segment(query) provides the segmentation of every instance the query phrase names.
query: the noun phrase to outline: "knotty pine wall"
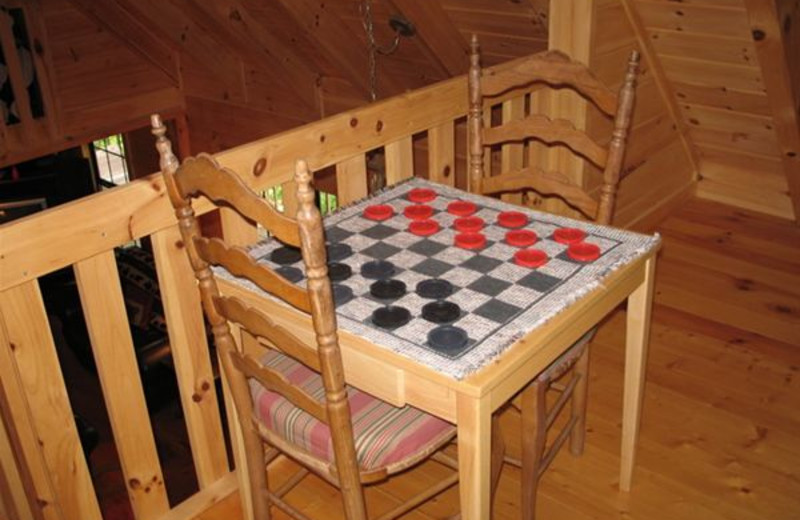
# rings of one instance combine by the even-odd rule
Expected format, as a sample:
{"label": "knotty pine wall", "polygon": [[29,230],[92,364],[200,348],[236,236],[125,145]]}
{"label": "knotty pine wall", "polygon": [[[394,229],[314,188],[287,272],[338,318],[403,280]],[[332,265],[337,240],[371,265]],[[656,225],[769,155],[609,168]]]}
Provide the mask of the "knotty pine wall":
{"label": "knotty pine wall", "polygon": [[66,0],[38,0],[24,3],[29,30],[35,38],[34,46],[43,57],[46,64],[46,78],[39,78],[50,86],[54,103],[53,110],[57,124],[55,135],[39,136],[25,146],[9,150],[7,155],[0,158],[0,166],[20,162],[87,142],[108,135],[147,125],[147,115],[155,109],[167,114],[182,110],[183,100],[177,79],[177,63],[165,62],[163,68],[156,67],[111,33],[100,28],[91,16]]}
{"label": "knotty pine wall", "polygon": [[180,105],[180,92],[174,80],[133,52],[113,35],[99,29],[93,21],[67,1],[49,0],[41,3],[43,20],[47,28],[53,71],[53,80],[61,115],[62,131],[68,135],[83,135],[96,132],[102,128],[129,127],[132,122],[141,125],[146,121],[138,120],[140,115],[155,107]]}
{"label": "knotty pine wall", "polygon": [[[745,0],[696,0],[678,3],[654,0],[633,0],[633,4],[641,20],[642,25],[668,81],[671,94],[675,97],[691,143],[698,158],[699,179],[697,192],[699,196],[790,219],[794,216],[772,110],[755,45]],[[798,55],[797,2],[794,2],[795,24],[790,23],[794,40],[794,68],[798,70]],[[789,7],[792,2],[782,0],[781,5]],[[795,88],[800,83],[795,72]]]}
{"label": "knotty pine wall", "polygon": [[[634,13],[626,9],[625,3],[619,0],[597,0],[592,3],[593,12],[588,57],[589,65],[597,77],[616,90],[621,84],[631,51],[635,49],[641,53],[634,114],[624,164],[624,177],[621,183],[614,222],[622,226],[647,226],[689,193],[693,184],[695,172],[692,156],[671,112],[670,99],[662,93],[656,73],[657,66],[643,49],[637,38]],[[608,142],[613,124],[593,106],[589,104],[586,122],[586,130],[601,142]],[[583,181],[589,185],[599,185],[602,173],[596,168],[590,166]]]}

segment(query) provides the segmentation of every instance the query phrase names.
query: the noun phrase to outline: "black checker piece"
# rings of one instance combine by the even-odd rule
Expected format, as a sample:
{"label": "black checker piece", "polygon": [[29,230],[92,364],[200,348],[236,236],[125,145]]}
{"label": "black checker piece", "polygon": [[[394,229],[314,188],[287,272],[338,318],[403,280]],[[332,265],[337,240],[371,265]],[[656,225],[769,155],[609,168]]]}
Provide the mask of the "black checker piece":
{"label": "black checker piece", "polygon": [[378,224],[361,232],[360,234],[367,237],[377,240],[382,240],[390,237],[399,232],[398,230],[388,226],[382,224]]}
{"label": "black checker piece", "polygon": [[298,268],[290,266],[281,266],[274,271],[290,282],[296,283],[303,279],[304,275],[303,271]]}
{"label": "black checker piece", "polygon": [[290,265],[302,259],[301,249],[289,246],[283,246],[273,250],[270,256],[270,260],[275,263],[281,265]]}
{"label": "black checker piece", "polygon": [[488,275],[484,275],[473,282],[468,287],[468,288],[490,296],[496,296],[513,284],[506,281],[495,278]]}
{"label": "black checker piece", "polygon": [[381,307],[375,310],[372,315],[372,322],[379,327],[387,329],[393,329],[403,325],[409,322],[411,318],[411,314],[406,308],[398,306],[388,306],[384,307]]}
{"label": "black checker piece", "polygon": [[423,298],[436,299],[441,299],[450,296],[453,292],[453,286],[449,281],[442,279],[428,279],[419,282],[416,287],[416,293]]}
{"label": "black checker piece", "polygon": [[509,320],[522,310],[521,308],[496,299],[491,299],[476,309],[475,309],[474,313],[483,317],[499,323],[504,323]]}
{"label": "black checker piece", "polygon": [[445,325],[437,327],[430,331],[428,335],[428,345],[437,352],[452,358],[457,357],[463,353],[463,349],[467,346],[469,338],[465,330],[454,326]]}
{"label": "black checker piece", "polygon": [[328,265],[328,271],[329,277],[332,282],[337,282],[345,280],[349,278],[352,274],[352,269],[349,265],[341,263],[332,263]]}
{"label": "black checker piece", "polygon": [[424,319],[434,323],[447,323],[455,321],[461,314],[461,309],[457,304],[442,300],[436,300],[438,301],[430,302],[422,307],[422,315]]}
{"label": "black checker piece", "polygon": [[380,279],[370,285],[370,293],[373,297],[384,300],[391,300],[399,298],[406,294],[406,284],[400,280],[390,279]]}
{"label": "black checker piece", "polygon": [[361,273],[363,277],[371,279],[380,279],[389,278],[395,274],[397,268],[391,262],[383,260],[374,260],[362,264],[361,269]]}

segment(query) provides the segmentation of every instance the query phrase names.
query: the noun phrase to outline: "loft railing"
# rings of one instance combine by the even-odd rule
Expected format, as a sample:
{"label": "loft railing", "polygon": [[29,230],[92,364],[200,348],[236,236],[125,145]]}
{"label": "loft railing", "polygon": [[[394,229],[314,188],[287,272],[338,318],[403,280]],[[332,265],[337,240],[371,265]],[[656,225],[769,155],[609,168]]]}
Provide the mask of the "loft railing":
{"label": "loft railing", "polygon": [[[213,369],[197,292],[160,174],[155,175],[0,226],[0,406],[3,426],[0,430],[0,515],[10,519],[98,520],[102,518],[92,478],[82,450],[39,283],[40,278],[66,267],[74,272],[103,394],[132,509],[137,520],[192,519],[238,489],[237,479],[228,462]],[[467,103],[466,78],[460,77],[342,114],[218,154],[216,160],[240,174],[247,184],[260,191],[282,184],[285,210],[291,214],[295,208],[291,178],[295,159],[304,157],[314,171],[335,169],[337,203],[346,204],[368,194],[367,156],[382,151],[382,174],[390,185],[416,173],[452,186],[465,166],[456,160],[456,142],[462,143]],[[113,249],[146,236],[152,245],[165,312],[171,350],[199,491],[180,504],[169,505],[164,477],[143,392]],[[243,245],[257,240],[257,229],[222,209],[222,233]],[[198,204],[198,214],[215,209],[209,202]]]}

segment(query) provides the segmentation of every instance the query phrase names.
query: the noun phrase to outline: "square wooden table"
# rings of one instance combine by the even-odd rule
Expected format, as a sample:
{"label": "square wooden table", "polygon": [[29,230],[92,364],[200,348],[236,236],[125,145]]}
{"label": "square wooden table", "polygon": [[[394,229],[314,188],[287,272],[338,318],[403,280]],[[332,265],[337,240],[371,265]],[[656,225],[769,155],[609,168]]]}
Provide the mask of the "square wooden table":
{"label": "square wooden table", "polygon": [[[457,289],[475,300],[487,275],[512,281],[502,294],[493,295],[481,308],[499,300],[502,308],[514,307],[516,313],[494,329],[487,329],[483,318],[473,320],[481,331],[471,330],[471,314],[481,314],[481,309],[469,309],[456,324],[465,326],[471,339],[469,347],[457,357],[440,355],[432,350],[419,330],[428,330],[422,320],[395,331],[386,331],[374,326],[366,315],[374,299],[357,294],[365,287],[364,280],[353,280],[354,298],[336,305],[340,342],[347,382],[396,406],[412,405],[457,425],[461,511],[463,520],[484,520],[490,518],[490,479],[492,414],[614,308],[627,298],[627,317],[620,482],[621,490],[630,490],[642,399],[656,256],[660,243],[659,236],[646,236],[529,210],[414,178],[343,209],[325,219],[326,233],[331,244],[349,244],[349,261],[357,278],[359,265],[373,258],[394,259],[401,264],[397,278],[413,281],[431,274],[430,267],[443,259],[453,264],[452,271],[436,271],[438,277],[455,279]],[[552,284],[546,290],[504,255],[516,249],[504,243],[501,235],[509,230],[493,224],[498,214],[509,210],[522,212],[541,239],[535,246],[549,251],[552,266],[524,270],[538,271]],[[220,271],[222,292],[237,296],[262,311],[312,346],[316,344],[308,316],[258,291]],[[408,233],[405,207],[415,204],[407,199],[411,190],[434,190],[438,197],[430,203],[442,228],[437,245],[415,246],[423,239]],[[454,201],[472,202],[486,223],[484,233],[490,238],[484,250],[468,251],[450,245],[454,233],[449,226],[458,218],[447,211]],[[558,228],[580,229],[588,233],[584,241],[601,244],[602,258],[585,264],[571,261],[551,235]],[[490,270],[477,279],[458,282],[476,262],[471,256],[499,259]],[[364,218],[365,208],[377,205],[393,207],[392,218],[380,222]],[[269,241],[250,250],[261,261],[270,263],[270,253],[280,245]],[[502,296],[520,293],[515,287],[528,289],[533,296],[515,306]]]}

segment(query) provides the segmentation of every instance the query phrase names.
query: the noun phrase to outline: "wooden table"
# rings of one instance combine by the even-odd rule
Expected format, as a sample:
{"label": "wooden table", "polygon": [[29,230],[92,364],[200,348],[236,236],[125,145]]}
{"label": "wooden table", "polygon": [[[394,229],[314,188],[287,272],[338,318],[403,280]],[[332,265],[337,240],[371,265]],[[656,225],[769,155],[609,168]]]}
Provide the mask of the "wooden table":
{"label": "wooden table", "polygon": [[[457,379],[343,329],[340,322],[339,336],[347,382],[397,406],[409,404],[457,424],[462,519],[467,520],[482,520],[490,518],[490,477],[492,413],[505,403],[587,331],[624,300],[628,300],[620,482],[620,488],[627,492],[631,485],[643,390],[657,244],[604,277],[598,287],[578,299],[543,324],[530,331],[476,372],[461,379]],[[223,292],[236,296],[265,311],[279,324],[284,326],[313,346],[314,342],[309,319],[294,309],[225,280],[220,280]]]}

